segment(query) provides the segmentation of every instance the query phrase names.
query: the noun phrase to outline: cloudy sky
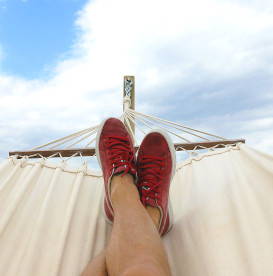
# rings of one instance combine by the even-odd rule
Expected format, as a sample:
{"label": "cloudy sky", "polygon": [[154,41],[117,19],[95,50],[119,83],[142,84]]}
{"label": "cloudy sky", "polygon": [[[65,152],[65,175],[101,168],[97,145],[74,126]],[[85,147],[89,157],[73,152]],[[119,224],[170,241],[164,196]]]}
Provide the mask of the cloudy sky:
{"label": "cloudy sky", "polygon": [[0,0],[0,156],[5,157],[9,150],[27,149],[97,123],[106,116],[119,116],[122,111],[121,97],[123,75],[136,75],[137,100],[136,110],[179,122],[229,138],[245,138],[248,144],[256,148],[273,154],[273,4],[272,0],[129,0]]}

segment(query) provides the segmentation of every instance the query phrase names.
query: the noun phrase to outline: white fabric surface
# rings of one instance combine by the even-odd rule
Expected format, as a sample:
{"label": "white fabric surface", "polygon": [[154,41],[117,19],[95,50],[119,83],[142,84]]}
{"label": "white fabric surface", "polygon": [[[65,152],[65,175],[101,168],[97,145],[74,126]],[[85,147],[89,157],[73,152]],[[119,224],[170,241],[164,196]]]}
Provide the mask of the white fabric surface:
{"label": "white fabric surface", "polygon": [[[273,276],[273,157],[254,150],[245,145],[241,145],[194,157],[178,165],[176,174],[171,187],[171,200],[173,204],[175,223],[174,228],[164,239],[165,244],[174,276]],[[0,275],[7,276],[78,276],[90,259],[104,247],[110,234],[111,226],[107,225],[102,214],[103,184],[100,175],[89,171],[75,172],[60,168],[51,167],[47,162],[31,165],[23,161],[9,159],[0,164]]]}

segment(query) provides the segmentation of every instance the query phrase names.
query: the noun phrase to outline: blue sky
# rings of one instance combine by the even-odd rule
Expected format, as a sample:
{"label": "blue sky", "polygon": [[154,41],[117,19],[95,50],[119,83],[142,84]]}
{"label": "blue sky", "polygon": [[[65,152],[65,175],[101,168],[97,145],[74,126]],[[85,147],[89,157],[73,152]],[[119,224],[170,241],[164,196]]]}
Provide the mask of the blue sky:
{"label": "blue sky", "polygon": [[0,10],[0,33],[2,48],[4,56],[1,66],[1,70],[6,73],[23,77],[29,79],[44,78],[50,75],[50,68],[55,65],[56,61],[66,56],[76,38],[77,33],[74,24],[78,12],[86,1],[82,0],[12,0],[2,0],[2,6]]}
{"label": "blue sky", "polygon": [[137,97],[136,106],[138,111],[162,117],[214,133],[227,138],[246,138],[248,145],[273,154],[273,4],[271,0],[191,0],[137,0],[94,0],[90,1],[70,0],[30,0],[26,1],[12,0],[0,0],[0,156],[6,156],[9,150],[20,149],[28,149],[43,143],[98,123],[107,116],[118,116],[122,113],[121,95],[123,75],[135,75],[137,83]]}

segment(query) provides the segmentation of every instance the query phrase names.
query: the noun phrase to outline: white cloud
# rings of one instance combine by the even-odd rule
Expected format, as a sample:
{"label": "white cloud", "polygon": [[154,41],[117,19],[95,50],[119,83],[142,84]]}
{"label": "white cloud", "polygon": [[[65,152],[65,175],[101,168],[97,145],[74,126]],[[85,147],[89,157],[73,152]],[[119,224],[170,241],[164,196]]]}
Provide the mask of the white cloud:
{"label": "white cloud", "polygon": [[[38,144],[47,140],[48,129],[55,133],[65,133],[84,128],[100,121],[103,117],[120,114],[122,110],[121,98],[122,78],[123,74],[135,74],[137,79],[137,108],[147,113],[160,113],[160,110],[170,110],[179,94],[175,89],[179,88],[188,97],[196,97],[196,105],[202,105],[197,94],[186,90],[187,86],[203,83],[205,89],[208,80],[223,82],[235,80],[258,71],[266,70],[267,74],[272,74],[273,40],[272,30],[273,20],[269,2],[263,1],[264,9],[255,5],[246,5],[244,1],[182,0],[152,0],[148,1],[116,0],[92,0],[78,14],[76,24],[78,33],[76,42],[72,47],[70,57],[59,61],[52,70],[52,77],[48,80],[31,80],[0,74],[0,124],[5,133],[0,133],[2,148],[29,147],[29,136],[34,135],[39,130],[46,129],[44,136],[30,141]],[[248,122],[250,128],[246,131],[250,137],[256,136],[255,120],[271,121],[267,114],[262,117]],[[245,136],[242,122],[239,117],[235,125],[241,129],[241,136]],[[271,141],[269,146],[262,142],[259,147],[266,150],[273,150]],[[220,90],[207,92],[213,104],[212,92],[221,98]],[[272,101],[272,89],[266,92],[268,99]],[[264,132],[262,137],[269,137],[270,132]],[[210,121],[205,120],[204,126],[210,126]],[[214,125],[216,133],[222,127]],[[263,109],[262,105],[257,107],[258,110]],[[168,102],[159,100],[168,98]],[[225,135],[229,135],[228,129]]]}

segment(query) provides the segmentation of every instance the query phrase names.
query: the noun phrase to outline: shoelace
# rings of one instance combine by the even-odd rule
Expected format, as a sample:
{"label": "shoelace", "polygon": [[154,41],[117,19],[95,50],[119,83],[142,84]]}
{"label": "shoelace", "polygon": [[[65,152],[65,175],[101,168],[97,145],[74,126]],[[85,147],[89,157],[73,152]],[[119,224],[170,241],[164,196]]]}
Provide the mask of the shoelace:
{"label": "shoelace", "polygon": [[115,169],[121,166],[124,167],[124,171],[122,175],[124,175],[131,171],[132,171],[136,170],[132,167],[132,161],[134,157],[134,155],[132,151],[131,150],[130,143],[126,137],[114,136],[108,136],[107,139],[107,143],[106,141],[107,148],[110,152],[110,159],[112,163],[112,167]]}
{"label": "shoelace", "polygon": [[159,198],[158,189],[161,183],[162,177],[163,179],[162,172],[163,162],[164,158],[157,157],[148,155],[144,155],[139,162],[138,167],[139,165],[139,170],[141,171],[139,175],[140,179],[139,180],[139,185],[141,189],[141,193],[142,201],[146,206],[148,202],[151,199],[155,201]]}

